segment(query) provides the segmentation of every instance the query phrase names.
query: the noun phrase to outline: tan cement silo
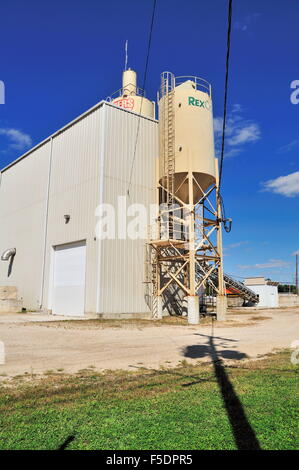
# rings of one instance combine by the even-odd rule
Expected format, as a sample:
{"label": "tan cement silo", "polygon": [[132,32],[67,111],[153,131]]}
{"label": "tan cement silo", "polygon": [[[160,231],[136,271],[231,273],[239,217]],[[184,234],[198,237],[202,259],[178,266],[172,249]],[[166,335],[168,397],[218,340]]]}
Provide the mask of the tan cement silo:
{"label": "tan cement silo", "polygon": [[135,70],[128,69],[123,72],[123,77],[122,88],[116,93],[118,96],[112,99],[112,103],[122,108],[154,119],[155,117],[155,103],[147,99],[144,95],[144,91],[137,87],[137,76]]}
{"label": "tan cement silo", "polygon": [[226,296],[223,272],[221,199],[219,189],[218,162],[214,155],[213,120],[212,110],[211,87],[205,80],[195,77],[175,77],[170,71],[161,74],[161,86],[159,100],[159,163],[157,170],[157,194],[156,198],[159,203],[159,209],[155,224],[155,234],[148,244],[152,247],[151,257],[153,296],[153,317],[163,318],[163,311],[174,305],[175,314],[187,313],[188,323],[197,324],[200,320],[200,298],[211,291],[217,298],[216,304],[217,320],[224,320],[226,313]]}
{"label": "tan cement silo", "polygon": [[204,80],[194,77],[175,77],[168,72],[162,75],[162,80],[159,104],[160,152],[159,179],[163,186],[169,186],[170,173],[173,172],[173,190],[176,196],[185,203],[189,203],[188,199],[189,190],[188,181],[184,181],[189,172],[193,174],[193,199],[190,203],[196,203],[202,195],[215,181],[216,176],[215,171],[212,102],[210,85]]}

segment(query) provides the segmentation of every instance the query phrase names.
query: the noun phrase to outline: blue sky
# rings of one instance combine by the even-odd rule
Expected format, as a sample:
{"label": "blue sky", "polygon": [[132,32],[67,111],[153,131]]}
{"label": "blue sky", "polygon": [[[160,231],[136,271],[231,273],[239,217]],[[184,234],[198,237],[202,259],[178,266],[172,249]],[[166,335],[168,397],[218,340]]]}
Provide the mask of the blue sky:
{"label": "blue sky", "polygon": [[[292,0],[235,0],[234,4],[229,92],[229,108],[227,154],[224,165],[223,190],[227,215],[233,218],[233,232],[224,235],[225,255],[225,271],[237,276],[264,275],[276,280],[291,281],[294,276],[295,263],[293,253],[299,250],[299,174],[298,170],[299,138],[299,106],[291,103],[291,82],[299,79],[298,52],[298,27],[299,3]],[[103,1],[87,0],[34,1],[2,0],[0,10],[1,68],[0,79],[6,84],[5,104],[0,106],[0,164],[1,168],[47,136],[120,87],[121,73],[124,63],[124,41],[129,39],[129,65],[139,73],[139,85],[142,85],[152,0]],[[199,75],[211,82],[213,89],[216,142],[219,137],[223,104],[227,2],[223,0],[197,1],[158,0],[146,89],[148,97],[155,99],[161,71],[169,70],[178,75]]]}

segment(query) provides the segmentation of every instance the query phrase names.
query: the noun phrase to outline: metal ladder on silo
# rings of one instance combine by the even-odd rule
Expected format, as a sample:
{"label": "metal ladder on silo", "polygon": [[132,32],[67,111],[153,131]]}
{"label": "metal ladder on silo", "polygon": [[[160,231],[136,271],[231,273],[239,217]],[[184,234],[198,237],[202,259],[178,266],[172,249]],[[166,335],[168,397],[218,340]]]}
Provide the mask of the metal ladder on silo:
{"label": "metal ladder on silo", "polygon": [[167,201],[169,205],[174,204],[174,183],[175,161],[175,141],[174,128],[173,91],[169,91],[167,95],[167,142],[166,165],[167,184],[168,196]]}
{"label": "metal ladder on silo", "polygon": [[[161,90],[161,97],[164,97],[164,100],[162,116],[162,134],[163,138],[162,142],[163,154],[163,171],[166,178],[166,198],[165,202],[168,208],[175,203],[174,194],[174,184],[175,162],[175,142],[174,119],[174,85],[175,87],[174,76],[169,72],[164,72],[162,75]],[[169,217],[169,239],[173,231],[173,221]]]}

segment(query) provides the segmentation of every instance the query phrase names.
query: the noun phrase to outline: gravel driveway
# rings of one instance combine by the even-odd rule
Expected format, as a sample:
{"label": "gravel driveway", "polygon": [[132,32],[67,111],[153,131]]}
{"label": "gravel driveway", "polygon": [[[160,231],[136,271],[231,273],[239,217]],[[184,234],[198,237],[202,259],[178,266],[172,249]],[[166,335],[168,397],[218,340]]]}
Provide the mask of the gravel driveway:
{"label": "gravel driveway", "polygon": [[71,373],[92,366],[97,370],[110,369],[122,369],[133,370],[139,367],[156,368],[162,366],[173,366],[184,360],[195,363],[199,360],[210,360],[209,340],[212,333],[219,354],[224,360],[250,358],[254,358],[272,351],[276,348],[289,348],[292,342],[299,339],[299,308],[263,310],[240,315],[230,315],[228,319],[234,319],[227,326],[216,322],[205,325],[191,326],[165,325],[144,327],[136,322],[136,326],[102,328],[90,321],[73,322],[69,321],[57,322],[52,316],[32,314],[0,314],[0,340],[5,343],[6,363],[0,366],[0,378],[27,373],[43,373],[50,370],[56,371],[58,369]]}

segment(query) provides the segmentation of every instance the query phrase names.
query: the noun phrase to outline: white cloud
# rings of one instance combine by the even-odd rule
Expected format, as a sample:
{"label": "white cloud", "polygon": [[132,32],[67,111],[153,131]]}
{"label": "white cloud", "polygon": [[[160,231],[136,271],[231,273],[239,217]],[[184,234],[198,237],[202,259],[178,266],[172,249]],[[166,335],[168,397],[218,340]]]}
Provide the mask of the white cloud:
{"label": "white cloud", "polygon": [[27,134],[17,129],[11,128],[0,128],[0,135],[4,135],[7,138],[8,142],[8,147],[11,149],[19,150],[23,150],[32,146],[32,141],[31,137]]}
{"label": "white cloud", "polygon": [[297,250],[291,254],[294,255],[292,256],[299,255],[299,249]]}
{"label": "white cloud", "polygon": [[234,24],[234,29],[238,30],[243,32],[248,31],[254,22],[260,18],[260,13],[253,13],[253,14],[246,16],[245,19],[236,21]]}
{"label": "white cloud", "polygon": [[221,135],[222,131],[223,122],[223,118],[219,117],[215,117],[214,120],[213,125],[214,123],[214,131],[216,135]]}
{"label": "white cloud", "polygon": [[[244,149],[245,145],[254,143],[261,138],[261,132],[258,123],[243,117],[243,107],[239,104],[234,104],[227,118],[226,127],[226,134],[225,157],[232,157],[241,153]],[[216,149],[216,153],[219,154],[221,146],[222,129],[223,123],[223,118],[219,117],[214,117],[214,128]]]}
{"label": "white cloud", "polygon": [[239,268],[244,269],[268,269],[282,267],[287,267],[292,263],[279,259],[270,259],[268,262],[260,264],[248,265],[239,265]]}
{"label": "white cloud", "polygon": [[299,139],[295,139],[288,144],[281,147],[276,151],[279,153],[285,153],[289,152],[293,149],[297,147],[299,147]]}
{"label": "white cloud", "polygon": [[241,31],[246,31],[248,29],[248,25],[243,22],[237,21],[234,24],[234,28]]}
{"label": "white cloud", "polygon": [[253,124],[244,125],[244,127],[241,127],[237,128],[233,136],[229,139],[228,140],[228,144],[232,146],[236,146],[250,142],[254,142],[258,140],[260,137],[260,131],[259,126],[255,123],[251,123]]}
{"label": "white cloud", "polygon": [[242,154],[242,149],[238,148],[233,149],[233,148],[227,151],[227,149],[225,149],[225,157],[227,158],[234,157],[240,154],[241,152]]}
{"label": "white cloud", "polygon": [[236,248],[249,243],[249,241],[241,241],[239,242],[233,243],[226,246],[226,248],[233,249],[231,248]]}
{"label": "white cloud", "polygon": [[276,179],[265,181],[267,182],[262,183],[265,191],[269,191],[275,193],[288,197],[294,197],[299,195],[299,171],[294,172],[288,175],[277,177]]}

